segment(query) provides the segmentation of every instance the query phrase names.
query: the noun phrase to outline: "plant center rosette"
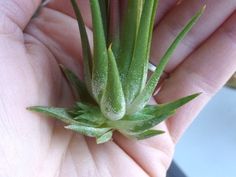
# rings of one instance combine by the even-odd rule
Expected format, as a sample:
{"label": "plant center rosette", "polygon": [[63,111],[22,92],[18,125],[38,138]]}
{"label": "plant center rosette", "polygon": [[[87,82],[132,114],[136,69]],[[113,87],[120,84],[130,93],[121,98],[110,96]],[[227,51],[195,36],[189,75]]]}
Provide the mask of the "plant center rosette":
{"label": "plant center rosette", "polygon": [[60,120],[66,124],[66,128],[90,137],[95,137],[98,144],[106,142],[112,139],[113,132],[117,131],[127,137],[140,140],[164,133],[162,130],[156,130],[154,127],[174,114],[177,109],[190,101],[200,94],[195,94],[181,98],[165,104],[147,105],[168,62],[177,46],[191,29],[203,13],[205,6],[195,14],[183,28],[161,59],[155,70],[148,79],[149,56],[155,16],[158,4],[158,0],[128,0],[124,15],[120,19],[117,0],[90,0],[90,4],[93,26],[93,53],[91,50],[84,22],[76,0],[70,0],[77,18],[79,27],[83,52],[83,59],[84,77],[82,81],[68,68],[61,66],[62,71],[72,87],[77,100],[73,106],[68,108],[63,108],[39,106],[28,107],[29,110],[42,113],[50,117]]}

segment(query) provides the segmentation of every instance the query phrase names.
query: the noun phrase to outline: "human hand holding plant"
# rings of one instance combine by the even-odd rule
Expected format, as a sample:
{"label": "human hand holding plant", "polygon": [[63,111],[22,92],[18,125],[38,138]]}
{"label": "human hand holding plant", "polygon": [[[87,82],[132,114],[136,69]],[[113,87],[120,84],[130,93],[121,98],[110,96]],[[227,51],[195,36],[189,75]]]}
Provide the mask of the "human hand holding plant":
{"label": "human hand holding plant", "polygon": [[[175,144],[187,126],[204,105],[232,74],[236,66],[235,58],[235,2],[231,1],[228,7],[229,2],[216,5],[213,1],[209,1],[207,5],[209,7],[202,19],[180,46],[169,65],[166,72],[170,73],[170,78],[166,80],[156,99],[160,104],[197,92],[203,92],[201,96],[178,111],[177,115],[158,126],[167,133],[157,137],[139,142],[126,139],[122,136],[116,135],[113,142],[102,145],[98,145],[92,140],[79,135],[74,135],[70,132],[62,129],[60,124],[52,120],[48,120],[34,113],[25,111],[25,107],[36,104],[45,105],[66,106],[73,103],[73,98],[67,83],[58,66],[61,63],[74,71],[77,75],[81,75],[81,53],[77,25],[68,1],[54,1],[49,7],[42,10],[40,16],[30,21],[31,17],[40,2],[36,0],[32,3],[22,0],[16,1],[1,2],[1,21],[0,25],[1,38],[1,75],[0,79],[1,87],[1,104],[0,108],[1,124],[1,137],[0,150],[3,155],[0,161],[1,167],[1,176],[53,176],[57,175],[62,176],[148,176],[164,176],[172,157]],[[189,13],[199,8],[198,1],[184,2],[170,10],[175,2],[167,1],[162,3],[159,19],[162,15],[162,20],[156,20],[159,25],[158,31],[154,29],[152,58],[160,58],[172,39],[178,29],[178,24],[182,27],[181,19],[188,20],[193,14]],[[80,6],[86,17],[90,16],[87,2],[81,0]],[[217,10],[210,10],[220,8],[222,12],[220,16],[216,18]],[[91,22],[89,17],[85,22],[91,29]],[[183,18],[176,18],[184,12],[190,12],[185,14]],[[91,40],[91,30],[88,31]],[[176,21],[173,26],[173,19]]]}

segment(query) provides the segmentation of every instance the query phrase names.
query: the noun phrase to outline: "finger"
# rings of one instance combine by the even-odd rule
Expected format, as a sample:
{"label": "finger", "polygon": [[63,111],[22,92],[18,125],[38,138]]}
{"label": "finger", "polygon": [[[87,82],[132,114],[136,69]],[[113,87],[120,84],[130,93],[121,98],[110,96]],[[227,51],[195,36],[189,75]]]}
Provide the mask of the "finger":
{"label": "finger", "polygon": [[[75,16],[70,0],[54,0],[48,4],[47,7],[51,8],[65,14],[74,18],[75,18]],[[87,27],[92,28],[92,21],[91,17],[89,1],[87,0],[77,0],[82,16]]]}
{"label": "finger", "polygon": [[152,47],[151,56],[153,60],[152,62],[156,64],[160,61],[159,60],[163,55],[170,44],[180,31],[186,23],[194,14],[198,10],[205,4],[207,5],[206,10],[200,20],[183,41],[179,46],[177,50],[174,54],[171,60],[166,69],[167,73],[171,71],[179,64],[206,39],[232,14],[236,7],[236,0],[220,1],[210,0],[206,1],[192,0],[193,1],[185,0],[182,3],[172,8],[172,9],[161,21],[154,31]]}
{"label": "finger", "polygon": [[[157,130],[161,130],[165,132],[165,133],[159,136],[157,136],[144,140],[138,141],[129,139],[120,134],[114,134],[114,140],[134,161],[143,169],[150,175],[148,176],[166,176],[166,172],[169,167],[170,164],[173,156],[174,150],[174,145],[165,122],[163,122],[154,127]],[[156,104],[156,102],[153,97],[148,104]],[[150,163],[145,163],[148,161]]]}
{"label": "finger", "polygon": [[191,94],[198,92],[202,92],[201,96],[195,100],[181,108],[175,116],[167,121],[170,133],[175,141],[177,141],[184,131],[204,106],[215,93],[221,88],[234,72],[236,68],[236,10],[234,13],[225,24],[210,37],[201,47],[192,54],[172,73],[169,79],[164,82],[163,86],[160,91],[156,98],[159,102],[163,103]]}
{"label": "finger", "polygon": [[[9,0],[5,1],[0,1],[0,15],[4,15],[5,16],[11,21],[23,30],[26,26],[35,12],[41,2],[41,0],[30,0],[32,1],[26,0]],[[1,23],[3,23],[2,21]]]}
{"label": "finger", "polygon": [[[118,134],[115,134],[114,139],[114,140],[137,164],[149,174],[149,176],[162,176],[164,177],[166,172],[169,167],[174,151],[174,145],[172,140],[164,123],[160,123],[156,128],[160,130],[164,130],[166,132],[160,136],[156,136],[145,140],[132,140],[127,138],[122,135]],[[150,163],[145,163],[148,162]]]}
{"label": "finger", "polygon": [[[90,176],[96,176],[97,173],[98,175],[98,171],[96,167],[96,164],[91,153],[84,136],[76,133],[74,133],[71,140],[67,151],[65,155],[65,159],[62,163],[59,177],[66,177],[64,176],[73,177],[78,177],[78,173],[81,176],[85,176],[83,175],[88,174],[88,170],[90,172]],[[86,160],[86,164],[84,163]]]}
{"label": "finger", "polygon": [[[33,36],[39,40],[51,51],[58,61],[60,63],[72,69],[73,71],[81,76],[82,75],[81,60],[82,58],[81,43],[78,25],[77,26],[77,21],[73,18],[57,11],[47,8],[43,8],[40,14],[37,18],[33,19],[26,30],[26,32]],[[88,37],[91,43],[91,49],[92,47],[92,33],[88,28],[87,31]],[[80,71],[80,73],[77,72]]]}
{"label": "finger", "polygon": [[[90,138],[86,138],[87,145],[92,156],[94,161],[95,161],[98,172],[104,176],[135,176],[146,177],[148,176],[144,170],[138,166],[134,160],[114,142],[108,142],[104,144],[100,145],[97,145],[94,140]],[[131,169],[133,170],[123,170],[123,167],[127,167]],[[117,164],[116,166],[109,164]],[[123,165],[118,165],[118,164],[122,164]]]}
{"label": "finger", "polygon": [[179,2],[176,0],[166,0],[164,1],[160,1],[158,6],[157,11],[155,22],[155,25],[157,25],[164,16]]}

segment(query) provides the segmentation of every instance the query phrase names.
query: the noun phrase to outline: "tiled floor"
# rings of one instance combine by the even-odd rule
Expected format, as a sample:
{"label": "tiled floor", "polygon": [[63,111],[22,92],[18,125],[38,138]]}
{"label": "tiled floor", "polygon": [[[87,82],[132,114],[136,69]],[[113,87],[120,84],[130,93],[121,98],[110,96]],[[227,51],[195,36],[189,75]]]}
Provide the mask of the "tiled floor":
{"label": "tiled floor", "polygon": [[176,150],[175,159],[177,163],[189,177],[236,177],[236,90],[231,89],[227,88],[223,88],[204,109],[188,130],[177,146]]}

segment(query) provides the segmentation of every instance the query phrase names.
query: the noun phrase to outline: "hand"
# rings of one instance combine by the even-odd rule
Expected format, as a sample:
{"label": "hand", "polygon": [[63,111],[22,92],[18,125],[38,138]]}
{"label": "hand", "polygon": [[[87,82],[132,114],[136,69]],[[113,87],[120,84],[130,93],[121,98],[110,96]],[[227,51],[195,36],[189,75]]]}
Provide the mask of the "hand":
{"label": "hand", "polygon": [[[42,177],[112,176],[151,176],[164,177],[171,161],[176,143],[187,127],[212,96],[216,93],[233,73],[236,67],[236,4],[235,0],[221,1],[208,0],[206,3],[208,8],[202,18],[178,48],[166,70],[170,78],[163,80],[163,85],[158,95],[154,97],[157,102],[162,103],[197,92],[203,93],[200,97],[180,109],[176,115],[161,125],[161,129],[165,130],[166,134],[143,141],[131,141],[117,134],[112,142],[97,146],[93,140],[63,129],[63,125],[58,122],[28,111],[24,108],[34,105],[44,105],[63,106],[70,105],[73,101],[70,89],[58,66],[59,62],[70,68],[79,75],[81,75],[81,48],[77,24],[68,0],[55,0],[48,7],[43,9],[38,17],[30,20],[39,5],[40,0],[10,0],[0,2],[0,70],[1,74],[0,79],[0,140],[0,176],[28,177],[37,176]],[[158,26],[154,31],[152,50],[151,55],[154,63],[158,63],[158,60],[183,25],[202,4],[197,0],[189,1],[185,0],[180,4],[175,6],[176,0],[166,0],[161,2],[156,22]],[[88,28],[88,33],[91,40],[92,30],[88,1],[80,0],[80,6]]]}

